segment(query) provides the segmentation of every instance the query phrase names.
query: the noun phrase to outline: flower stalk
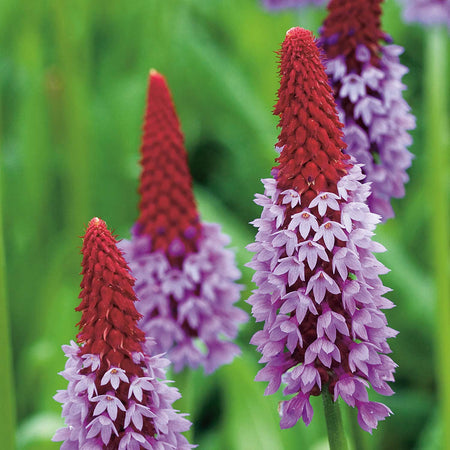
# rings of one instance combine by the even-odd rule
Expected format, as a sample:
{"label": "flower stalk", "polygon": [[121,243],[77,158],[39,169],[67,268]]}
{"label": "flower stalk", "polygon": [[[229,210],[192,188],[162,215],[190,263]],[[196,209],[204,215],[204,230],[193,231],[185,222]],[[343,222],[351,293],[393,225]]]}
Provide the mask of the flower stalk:
{"label": "flower stalk", "polygon": [[7,296],[6,277],[6,267],[4,249],[3,222],[3,215],[2,170],[0,164],[0,349],[2,349],[2,381],[0,391],[0,397],[2,400],[2,412],[0,415],[0,434],[4,448],[15,448],[15,422],[16,418],[15,399],[12,357],[12,350],[10,334],[9,315]]}
{"label": "flower stalk", "polygon": [[325,385],[322,390],[322,397],[325,417],[328,435],[330,450],[348,450],[347,441],[345,435],[339,403],[338,402],[334,402],[327,385]]}
{"label": "flower stalk", "polygon": [[443,27],[430,27],[426,33],[425,85],[424,90],[425,94],[426,128],[425,134],[426,146],[429,157],[427,180],[426,184],[429,188],[428,196],[432,201],[430,214],[432,218],[430,222],[431,252],[435,277],[436,295],[436,319],[437,325],[436,343],[438,351],[437,364],[437,375],[440,392],[440,401],[443,437],[442,448],[450,448],[450,427],[446,426],[450,421],[450,384],[447,377],[450,372],[450,297],[449,276],[450,270],[448,256],[450,241],[448,230],[449,216],[449,207],[447,195],[449,138],[447,130],[448,118],[448,112],[446,108],[446,97],[442,94],[449,91],[447,78],[448,68],[447,30]]}

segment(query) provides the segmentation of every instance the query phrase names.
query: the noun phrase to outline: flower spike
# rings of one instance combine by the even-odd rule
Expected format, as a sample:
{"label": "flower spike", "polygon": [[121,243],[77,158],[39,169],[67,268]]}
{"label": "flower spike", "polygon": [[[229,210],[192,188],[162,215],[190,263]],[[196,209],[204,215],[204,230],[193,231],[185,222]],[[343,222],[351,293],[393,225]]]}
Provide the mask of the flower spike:
{"label": "flower spike", "polygon": [[256,375],[256,381],[269,381],[265,395],[276,393],[283,381],[286,385],[283,394],[294,396],[280,404],[281,428],[292,427],[301,417],[306,424],[310,423],[313,413],[309,399],[311,395],[319,395],[323,389],[329,389],[335,401],[340,396],[349,405],[357,408],[360,426],[369,432],[392,411],[384,405],[369,401],[366,388],[371,384],[376,391],[387,396],[393,393],[386,381],[392,381],[396,364],[385,354],[391,352],[386,340],[398,334],[389,327],[381,309],[390,308],[394,305],[382,296],[388,291],[378,276],[388,271],[372,254],[385,249],[371,240],[375,226],[381,219],[370,211],[365,201],[370,194],[370,185],[360,183],[364,176],[352,158],[342,152],[345,147],[333,97],[315,40],[309,31],[294,27],[287,32],[280,54],[280,86],[274,114],[279,115],[278,164],[272,170],[273,179],[263,180],[265,195],[257,195],[256,203],[263,206],[261,218],[254,222],[259,229],[255,242],[247,247],[256,254],[248,265],[256,271],[253,278],[257,288],[249,299],[255,319],[265,325],[250,340],[262,355],[260,362],[266,365]]}
{"label": "flower spike", "polygon": [[368,204],[371,211],[382,216],[383,221],[394,216],[390,198],[400,198],[404,196],[404,185],[408,180],[406,169],[411,166],[412,155],[406,148],[413,142],[407,130],[415,128],[415,119],[409,112],[410,108],[401,95],[406,86],[401,81],[402,76],[409,70],[399,63],[399,55],[404,51],[401,47],[394,45],[381,46],[379,42],[391,40],[381,29],[381,0],[331,0],[328,6],[329,13],[322,26],[320,42],[327,58],[327,70],[334,93],[341,120],[344,124],[344,139],[347,144],[346,152],[354,157],[357,162],[364,165],[362,169],[367,181],[372,183],[372,192],[368,199]]}
{"label": "flower spike", "polygon": [[141,163],[142,169],[139,190],[140,195],[139,212],[136,230],[138,234],[152,237],[152,247],[154,251],[159,250],[170,253],[173,258],[179,253],[196,251],[201,228],[198,214],[192,190],[192,182],[187,163],[187,155],[184,148],[183,137],[178,119],[167,84],[163,76],[156,71],[152,69],[150,75],[147,104],[144,123],[141,150]]}
{"label": "flower spike", "polygon": [[94,218],[90,222],[84,237],[82,250],[83,258],[82,264],[81,303],[75,310],[82,312],[77,341],[62,347],[68,359],[61,375],[68,380],[68,388],[57,393],[54,398],[62,403],[66,426],[58,430],[53,438],[54,441],[63,441],[61,449],[106,449],[171,448],[188,449],[193,448],[180,432],[188,430],[191,423],[171,407],[172,403],[180,397],[178,390],[165,384],[165,368],[170,362],[159,355],[151,356],[152,339],[145,339],[144,334],[137,326],[140,315],[136,310],[134,303],[137,299],[133,290],[134,280],[125,261],[105,223],[100,218]]}
{"label": "flower spike", "polygon": [[139,205],[139,217],[132,230],[132,240],[121,242],[121,247],[137,280],[136,291],[141,300],[137,307],[142,316],[141,326],[145,333],[155,338],[158,352],[166,352],[177,372],[186,366],[193,368],[203,364],[206,372],[211,372],[221,365],[230,362],[240,350],[231,340],[237,336],[238,324],[247,321],[247,314],[232,305],[239,299],[240,286],[234,282],[240,277],[231,251],[224,248],[229,242],[229,238],[222,234],[218,225],[201,223],[197,212],[182,134],[169,89],[163,76],[152,69],[150,73],[147,105],[143,130],[141,157],[142,170],[139,189],[141,197]]}

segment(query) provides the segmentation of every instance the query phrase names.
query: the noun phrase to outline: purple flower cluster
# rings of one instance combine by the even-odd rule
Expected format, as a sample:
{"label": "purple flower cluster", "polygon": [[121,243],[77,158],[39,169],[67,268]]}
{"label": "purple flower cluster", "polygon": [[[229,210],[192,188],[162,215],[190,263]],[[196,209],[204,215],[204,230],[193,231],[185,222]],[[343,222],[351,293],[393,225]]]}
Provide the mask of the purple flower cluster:
{"label": "purple flower cluster", "polygon": [[239,299],[242,286],[235,282],[240,278],[240,273],[236,266],[233,252],[225,247],[230,241],[229,237],[222,233],[219,225],[203,223],[197,252],[182,255],[182,267],[172,265],[163,251],[153,251],[150,236],[136,233],[137,224],[132,230],[132,240],[122,240],[119,245],[124,252],[133,274],[137,279],[135,287],[136,293],[141,300],[137,305],[137,309],[143,316],[139,324],[142,330],[157,341],[156,352],[167,352],[167,356],[174,365],[174,371],[180,371],[185,365],[194,368],[203,364],[206,373],[211,373],[220,365],[229,363],[240,351],[239,347],[231,341],[237,336],[239,324],[247,321],[247,313],[232,305]]}
{"label": "purple flower cluster", "polygon": [[405,21],[410,22],[418,22],[427,25],[445,25],[450,29],[450,0],[401,0],[405,7],[403,14]]}
{"label": "purple flower cluster", "polygon": [[[361,427],[370,432],[377,427],[377,422],[392,413],[384,404],[368,401],[367,380],[378,393],[390,396],[393,392],[387,383],[392,380],[396,364],[385,354],[391,351],[385,339],[395,336],[397,332],[389,327],[381,309],[392,308],[394,303],[382,297],[388,290],[378,278],[388,270],[374,257],[373,252],[384,251],[384,247],[372,241],[373,230],[380,217],[370,212],[365,202],[370,193],[370,184],[360,184],[364,176],[359,165],[355,165],[337,183],[338,193],[323,192],[307,204],[301,204],[301,198],[294,190],[280,191],[275,179],[264,179],[265,195],[257,195],[255,202],[264,208],[261,217],[252,223],[259,229],[255,242],[247,247],[255,254],[249,266],[256,271],[253,280],[258,287],[249,299],[256,322],[264,322],[263,330],[256,332],[251,341],[262,354],[261,362],[267,365],[256,375],[256,381],[269,381],[265,394],[272,394],[278,390],[282,382],[286,384],[283,393],[294,397],[281,403],[280,411],[282,428],[292,427],[301,417],[307,425],[311,422],[313,411],[308,398],[328,388],[333,393],[335,402],[339,395],[348,405],[358,408],[358,420]],[[299,212],[290,216],[287,209],[299,206]]]}
{"label": "purple flower cluster", "polygon": [[272,10],[290,8],[297,8],[309,5],[321,6],[326,4],[327,0],[263,0],[264,5],[267,9]]}
{"label": "purple flower cluster", "polygon": [[341,120],[344,124],[344,140],[348,146],[345,152],[353,156],[358,163],[364,164],[363,170],[367,181],[372,183],[372,193],[368,200],[371,211],[380,215],[383,221],[394,216],[391,199],[404,197],[405,193],[404,185],[409,178],[405,170],[411,166],[412,155],[406,148],[413,142],[408,130],[415,128],[415,119],[410,113],[410,107],[401,95],[406,86],[400,80],[409,70],[399,62],[399,55],[403,52],[403,48],[397,45],[379,45],[379,39],[390,39],[380,30],[381,1],[369,2],[361,2],[357,0],[331,0],[328,8],[329,14],[322,27],[320,42],[327,57],[326,69],[330,79]]}
{"label": "purple flower cluster", "polygon": [[[117,449],[122,450],[138,450],[142,448],[164,450],[171,448],[188,450],[194,448],[181,433],[189,429],[191,423],[171,407],[172,403],[181,396],[176,388],[168,386],[165,381],[165,367],[171,363],[159,355],[149,357],[148,349],[154,344],[147,339],[145,353],[137,352],[133,353],[133,362],[143,368],[143,376],[130,375],[124,369],[113,366],[97,381],[101,363],[100,354],[84,354],[80,356],[80,348],[74,341],[62,347],[67,359],[65,370],[60,374],[69,381],[67,389],[58,391],[54,398],[63,405],[62,415],[65,419],[66,426],[55,433],[52,441],[64,441],[60,448],[64,450],[101,450],[111,445],[111,439],[121,435]],[[105,394],[99,394],[97,385],[108,388]],[[128,399],[125,403],[119,399],[119,392]],[[118,428],[118,423],[123,423],[124,431]]]}
{"label": "purple flower cluster", "polygon": [[[411,166],[412,154],[405,148],[413,142],[408,130],[415,128],[415,119],[409,112],[410,108],[402,96],[402,90],[407,88],[401,81],[402,76],[409,70],[399,62],[399,56],[403,51],[402,46],[390,45],[381,48],[382,55],[379,66],[370,65],[370,51],[362,45],[357,48],[356,56],[363,66],[361,73],[348,71],[343,55],[327,62],[327,72],[333,84],[340,83],[340,88],[336,98],[341,120],[345,125],[344,139],[348,146],[346,152],[353,156],[359,163],[363,163],[367,181],[372,182],[372,194],[368,201],[371,210],[382,216],[383,220],[393,217],[394,213],[390,201],[391,197],[400,198],[405,195],[404,185],[409,178],[405,170]],[[345,114],[342,103],[349,102],[354,106],[352,115]],[[377,157],[374,158],[373,147],[377,147]]]}

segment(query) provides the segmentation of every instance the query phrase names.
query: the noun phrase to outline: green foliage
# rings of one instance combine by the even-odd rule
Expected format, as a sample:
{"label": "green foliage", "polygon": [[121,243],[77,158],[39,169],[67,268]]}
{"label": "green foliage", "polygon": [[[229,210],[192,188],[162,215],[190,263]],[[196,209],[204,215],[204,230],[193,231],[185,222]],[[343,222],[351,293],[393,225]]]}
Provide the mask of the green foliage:
{"label": "green foliage", "polygon": [[[129,230],[137,216],[138,153],[148,71],[152,66],[167,77],[183,127],[200,210],[205,221],[218,221],[231,237],[243,275],[244,290],[240,307],[250,310],[243,302],[252,288],[251,271],[242,266],[251,258],[244,248],[255,236],[249,222],[261,213],[252,200],[255,192],[262,192],[261,178],[268,177],[275,158],[276,120],[271,114],[277,87],[277,59],[275,54],[288,28],[298,24],[316,32],[325,12],[311,9],[273,14],[265,12],[257,0],[144,0],[110,2],[82,0],[0,1],[0,124],[3,215],[7,284],[16,392],[19,449],[56,449],[59,445],[48,441],[61,422],[59,405],[51,397],[66,384],[58,374],[65,362],[60,346],[75,338],[79,287],[81,234],[92,216],[102,217],[121,237],[129,237]],[[394,360],[399,363],[395,396],[385,401],[397,414],[380,424],[373,437],[363,436],[368,448],[438,449],[441,426],[436,410],[434,350],[434,266],[430,261],[434,236],[428,234],[431,211],[427,207],[424,170],[429,149],[424,146],[423,46],[426,30],[401,23],[399,7],[391,0],[385,4],[384,27],[406,51],[401,60],[409,66],[407,99],[419,121],[412,150],[415,156],[405,199],[394,202],[397,218],[378,228],[378,238],[389,250],[379,258],[393,271],[383,279],[394,290],[389,296],[399,307],[386,313],[391,326],[402,332],[392,343]],[[247,342],[259,325],[250,320],[238,337],[244,356],[208,377],[198,371],[188,380],[175,376],[185,397],[179,407],[189,407],[194,426],[193,441],[208,450],[320,449],[328,447],[320,399],[314,403],[314,420],[308,429],[301,422],[293,429],[280,431],[276,409],[282,395],[263,397],[265,384],[252,381],[259,367],[255,350]],[[0,422],[11,413],[2,407]],[[2,348],[1,361],[7,356]]]}

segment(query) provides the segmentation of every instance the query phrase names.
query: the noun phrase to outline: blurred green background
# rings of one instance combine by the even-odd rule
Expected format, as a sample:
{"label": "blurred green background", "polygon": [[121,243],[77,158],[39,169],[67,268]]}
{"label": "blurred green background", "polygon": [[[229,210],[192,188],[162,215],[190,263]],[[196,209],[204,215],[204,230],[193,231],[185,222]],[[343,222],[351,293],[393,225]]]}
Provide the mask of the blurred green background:
{"label": "blurred green background", "polygon": [[[258,0],[136,0],[132,2],[96,0],[1,0],[0,5],[0,101],[1,186],[6,281],[16,393],[17,449],[57,449],[60,445],[48,441],[62,423],[60,406],[51,397],[67,385],[59,374],[66,362],[60,346],[75,338],[80,277],[80,237],[91,217],[100,216],[121,237],[129,238],[129,229],[137,217],[138,152],[149,68],[157,68],[169,82],[185,136],[198,204],[203,220],[219,222],[231,237],[246,287],[240,305],[250,311],[244,301],[251,289],[251,271],[242,266],[252,257],[243,249],[256,234],[248,222],[260,215],[260,209],[252,201],[255,192],[262,192],[261,178],[268,177],[275,158],[276,118],[271,115],[278,83],[276,52],[288,28],[299,24],[316,32],[326,11],[310,8],[273,14],[264,11]],[[402,23],[400,7],[392,0],[384,5],[383,28],[406,50],[401,59],[411,70],[403,79],[408,86],[405,96],[418,120],[411,149],[415,156],[405,199],[393,202],[397,217],[377,229],[377,237],[389,250],[379,258],[392,270],[382,281],[394,290],[388,295],[398,306],[387,313],[389,324],[401,333],[391,343],[398,366],[394,388],[396,395],[384,401],[396,414],[380,424],[373,436],[363,434],[368,449],[439,449],[440,430],[435,369],[435,288],[432,250],[436,236],[429,232],[433,213],[427,188],[430,156],[425,144],[425,29]],[[242,330],[239,339],[243,356],[207,378],[201,371],[174,377],[184,397],[177,406],[190,414],[194,423],[192,441],[207,450],[328,449],[320,399],[313,404],[315,415],[308,429],[301,422],[291,430],[280,431],[276,405],[282,396],[262,396],[266,383],[255,383],[258,355],[248,341],[260,325],[251,320]],[[2,407],[0,422],[11,413]],[[343,407],[346,424],[351,419]],[[1,355],[0,372],[6,359]]]}

